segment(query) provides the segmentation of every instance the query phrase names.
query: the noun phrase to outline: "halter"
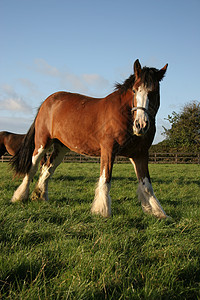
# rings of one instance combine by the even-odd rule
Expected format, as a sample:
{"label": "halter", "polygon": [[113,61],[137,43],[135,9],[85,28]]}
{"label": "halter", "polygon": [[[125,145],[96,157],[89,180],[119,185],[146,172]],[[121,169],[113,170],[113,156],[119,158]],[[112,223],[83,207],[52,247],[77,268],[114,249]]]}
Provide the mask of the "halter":
{"label": "halter", "polygon": [[138,109],[142,110],[147,113],[147,114],[150,119],[154,119],[155,117],[155,115],[153,109],[151,114],[150,111],[147,109],[143,107],[139,106],[134,107],[134,102],[133,104],[134,100],[134,96],[133,98],[132,105],[131,113],[133,114],[135,110],[136,112]]}
{"label": "halter", "polygon": [[137,107],[132,107],[131,112],[133,112],[139,109],[145,111],[149,116],[149,113],[147,109],[143,107],[139,107],[141,106]]}

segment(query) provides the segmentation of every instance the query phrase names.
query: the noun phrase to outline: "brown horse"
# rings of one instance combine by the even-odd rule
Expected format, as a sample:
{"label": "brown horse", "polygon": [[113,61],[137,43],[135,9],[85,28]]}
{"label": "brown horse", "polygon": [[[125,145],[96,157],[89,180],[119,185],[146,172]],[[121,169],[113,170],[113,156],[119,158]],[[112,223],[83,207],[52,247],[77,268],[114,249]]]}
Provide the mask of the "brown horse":
{"label": "brown horse", "polygon": [[[7,152],[12,156],[14,156],[18,151],[21,145],[23,140],[26,135],[24,134],[18,134],[5,131],[1,131],[0,134],[0,158]],[[40,164],[41,166],[45,163],[47,159],[46,155],[45,153],[41,160]]]}
{"label": "brown horse", "polygon": [[17,134],[5,131],[1,131],[0,134],[0,157],[6,153],[7,152],[12,156],[16,154],[19,149],[20,146],[24,137],[25,137],[25,134]]}
{"label": "brown horse", "polygon": [[160,98],[159,83],[163,78],[167,69],[167,63],[161,70],[145,67],[142,69],[138,59],[134,64],[134,74],[129,77],[123,84],[117,84],[115,91],[106,97],[101,99],[91,98],[83,95],[65,92],[57,92],[48,97],[42,104],[39,109],[35,119],[24,140],[19,151],[12,160],[12,165],[17,173],[25,175],[23,181],[14,194],[11,201],[14,202],[22,200],[27,200],[29,195],[29,185],[37,169],[38,163],[44,154],[53,143],[54,149],[47,163],[43,167],[37,184],[33,194],[32,199],[48,199],[48,181],[54,172],[56,168],[61,162],[66,151],[67,147],[76,152],[90,156],[101,157],[100,178],[96,189],[94,201],[92,207],[92,212],[107,217],[111,215],[111,201],[109,193],[110,192],[112,171],[114,160],[117,155],[128,157],[133,165],[139,182],[138,193],[144,212],[152,214],[159,218],[165,218],[167,217],[159,202],[155,196],[153,190],[148,169],[148,150],[152,143],[155,133],[155,119],[160,103]]}

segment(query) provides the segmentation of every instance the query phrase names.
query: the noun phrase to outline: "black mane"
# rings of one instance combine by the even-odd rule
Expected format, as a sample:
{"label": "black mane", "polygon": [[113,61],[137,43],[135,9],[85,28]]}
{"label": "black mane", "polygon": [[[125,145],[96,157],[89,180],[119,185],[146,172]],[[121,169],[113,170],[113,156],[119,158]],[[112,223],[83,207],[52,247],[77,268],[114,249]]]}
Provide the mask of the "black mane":
{"label": "black mane", "polygon": [[115,90],[119,90],[121,94],[125,93],[128,89],[132,89],[133,86],[135,81],[135,75],[133,74],[134,75],[129,75],[131,76],[122,83],[122,84],[117,82],[115,85]]}
{"label": "black mane", "polygon": [[[155,82],[158,82],[157,75],[157,74],[159,70],[155,68],[151,68],[145,67],[141,69],[140,79],[141,77],[141,83],[143,83],[146,88],[150,87],[154,88],[155,84]],[[133,86],[135,82],[135,75],[133,74],[121,84],[117,82],[115,85],[115,90],[118,90],[121,94],[127,92],[128,89],[132,89]]]}

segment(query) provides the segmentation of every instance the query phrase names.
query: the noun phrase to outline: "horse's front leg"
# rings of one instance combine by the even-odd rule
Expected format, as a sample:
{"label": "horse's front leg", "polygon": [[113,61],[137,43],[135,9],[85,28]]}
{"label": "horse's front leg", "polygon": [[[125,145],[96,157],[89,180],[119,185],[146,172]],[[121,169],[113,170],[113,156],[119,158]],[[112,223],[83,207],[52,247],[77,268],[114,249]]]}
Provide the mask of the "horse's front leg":
{"label": "horse's front leg", "polygon": [[93,213],[102,215],[104,217],[110,217],[111,215],[111,199],[109,194],[111,186],[112,169],[114,161],[114,155],[112,152],[112,150],[108,151],[107,149],[101,149],[101,159],[100,176],[96,189],[95,193],[95,197],[93,202],[91,211]]}
{"label": "horse's front leg", "polygon": [[161,219],[166,218],[167,218],[167,216],[161,205],[155,195],[152,187],[148,168],[148,154],[144,155],[145,156],[134,158],[130,158],[131,163],[134,165],[137,178],[139,183],[138,188],[138,198],[141,202],[142,208],[145,213],[149,213]]}

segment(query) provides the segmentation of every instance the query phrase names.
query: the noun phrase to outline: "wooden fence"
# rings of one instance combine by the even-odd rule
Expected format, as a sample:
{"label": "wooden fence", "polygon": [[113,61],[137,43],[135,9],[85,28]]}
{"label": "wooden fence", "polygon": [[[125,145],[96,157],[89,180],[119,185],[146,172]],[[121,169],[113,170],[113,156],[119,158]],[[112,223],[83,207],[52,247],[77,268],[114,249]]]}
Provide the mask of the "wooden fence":
{"label": "wooden fence", "polygon": [[[150,152],[149,157],[149,161],[150,163],[169,164],[200,164],[200,153],[156,153]],[[63,162],[78,162],[83,163],[87,162],[89,163],[93,162],[98,163],[100,162],[100,158],[94,158],[81,155],[70,151],[65,156],[63,160]],[[129,162],[128,158],[120,157],[121,156],[117,157],[116,156],[115,163],[125,163]],[[10,160],[11,156],[7,155],[1,157],[0,162],[7,162]]]}

